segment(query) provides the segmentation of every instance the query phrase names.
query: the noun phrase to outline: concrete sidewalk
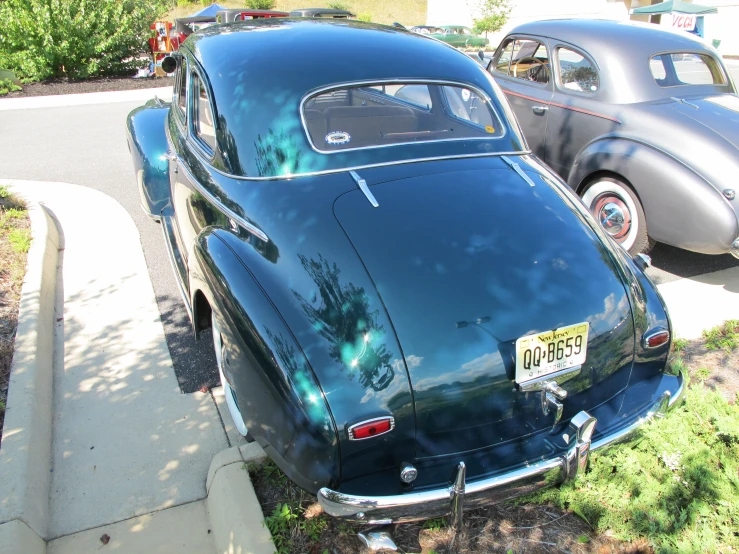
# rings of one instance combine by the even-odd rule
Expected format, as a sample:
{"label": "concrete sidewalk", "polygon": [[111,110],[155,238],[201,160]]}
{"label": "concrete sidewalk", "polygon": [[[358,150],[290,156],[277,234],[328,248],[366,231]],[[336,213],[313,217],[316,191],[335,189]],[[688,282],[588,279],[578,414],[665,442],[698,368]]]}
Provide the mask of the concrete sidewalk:
{"label": "concrete sidewalk", "polygon": [[136,228],[128,213],[110,197],[88,188],[61,183],[10,182],[13,190],[29,200],[43,203],[57,220],[65,249],[60,253],[61,269],[57,282],[52,441],[52,474],[47,539],[49,553],[92,552],[101,546],[100,536],[107,532],[117,552],[214,552],[205,503],[207,471],[214,455],[230,446],[211,393],[181,394],[175,377]]}

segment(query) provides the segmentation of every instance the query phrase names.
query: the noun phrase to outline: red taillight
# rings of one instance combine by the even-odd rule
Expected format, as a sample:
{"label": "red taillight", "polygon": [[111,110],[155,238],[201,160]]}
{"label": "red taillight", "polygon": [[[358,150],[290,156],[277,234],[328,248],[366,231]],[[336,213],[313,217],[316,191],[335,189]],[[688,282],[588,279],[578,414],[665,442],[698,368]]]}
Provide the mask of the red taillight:
{"label": "red taillight", "polygon": [[667,343],[670,339],[670,335],[669,331],[665,330],[654,330],[656,331],[649,332],[644,335],[644,346],[647,348],[655,348],[663,345]]}
{"label": "red taillight", "polygon": [[394,427],[394,418],[388,416],[365,421],[353,425],[348,428],[348,432],[350,440],[359,440],[371,438],[391,431]]}

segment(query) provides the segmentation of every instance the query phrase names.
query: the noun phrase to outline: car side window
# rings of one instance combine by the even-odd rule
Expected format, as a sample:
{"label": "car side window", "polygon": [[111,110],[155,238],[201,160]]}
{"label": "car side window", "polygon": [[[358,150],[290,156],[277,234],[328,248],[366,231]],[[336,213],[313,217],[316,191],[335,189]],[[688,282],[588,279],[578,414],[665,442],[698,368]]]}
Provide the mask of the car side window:
{"label": "car side window", "polygon": [[599,89],[599,80],[597,71],[591,62],[581,54],[568,48],[560,47],[557,50],[557,62],[559,74],[560,85],[562,88],[578,92],[593,94]]}
{"label": "car side window", "polygon": [[194,114],[192,119],[195,137],[208,146],[211,151],[215,151],[215,133],[213,113],[209,102],[209,98],[205,84],[197,73],[193,72],[192,90],[195,95],[193,99]]}
{"label": "car side window", "polygon": [[550,83],[550,65],[546,46],[541,42],[530,39],[513,39],[506,45],[495,63],[495,70],[511,77],[543,84]]}
{"label": "car side window", "polygon": [[662,87],[690,85],[725,85],[726,81],[720,67],[712,57],[708,55],[678,52],[653,56],[650,60],[650,69],[657,84]]}
{"label": "car side window", "polygon": [[176,113],[179,115],[181,120],[185,120],[186,116],[186,98],[187,76],[187,64],[184,56],[181,60],[180,66],[178,72],[175,92],[175,104],[177,107]]}

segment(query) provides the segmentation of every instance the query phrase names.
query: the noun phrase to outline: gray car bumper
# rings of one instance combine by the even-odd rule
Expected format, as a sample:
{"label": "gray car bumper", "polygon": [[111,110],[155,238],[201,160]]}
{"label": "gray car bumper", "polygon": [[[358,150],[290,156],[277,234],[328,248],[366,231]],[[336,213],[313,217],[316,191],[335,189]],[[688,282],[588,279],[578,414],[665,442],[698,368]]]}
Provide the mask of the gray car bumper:
{"label": "gray car bumper", "polygon": [[349,495],[326,488],[319,489],[318,500],[324,511],[332,516],[369,524],[385,524],[431,518],[451,514],[455,520],[461,521],[463,509],[490,504],[525,494],[572,479],[587,466],[589,451],[602,449],[627,440],[645,423],[656,416],[661,416],[681,401],[685,391],[685,380],[681,374],[677,391],[672,395],[668,390],[635,422],[595,441],[590,441],[597,420],[582,410],[572,419],[567,434],[570,445],[565,455],[533,463],[505,474],[469,483],[465,483],[465,464],[460,461],[454,483],[448,487],[402,495],[373,497]]}

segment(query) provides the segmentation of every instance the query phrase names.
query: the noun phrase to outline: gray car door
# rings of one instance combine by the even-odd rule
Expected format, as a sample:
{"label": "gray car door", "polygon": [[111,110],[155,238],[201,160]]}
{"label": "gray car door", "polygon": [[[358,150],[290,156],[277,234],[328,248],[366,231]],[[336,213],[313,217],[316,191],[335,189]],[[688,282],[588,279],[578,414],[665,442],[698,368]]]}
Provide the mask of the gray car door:
{"label": "gray car door", "polygon": [[521,126],[528,144],[534,154],[543,159],[547,158],[546,144],[548,112],[553,93],[550,65],[546,39],[526,36],[510,36],[502,43],[488,67],[489,70],[505,93]]}
{"label": "gray car door", "polygon": [[547,149],[545,162],[564,179],[567,180],[573,164],[581,150],[595,138],[613,131],[620,126],[618,119],[612,116],[613,108],[600,99],[604,96],[599,75],[599,66],[584,52],[571,45],[552,41],[551,45],[554,91],[550,105],[547,128]]}

